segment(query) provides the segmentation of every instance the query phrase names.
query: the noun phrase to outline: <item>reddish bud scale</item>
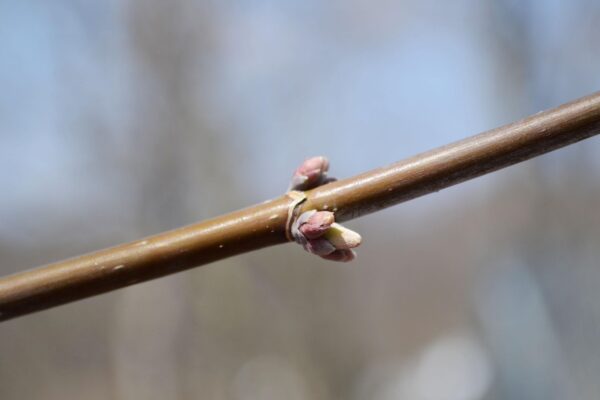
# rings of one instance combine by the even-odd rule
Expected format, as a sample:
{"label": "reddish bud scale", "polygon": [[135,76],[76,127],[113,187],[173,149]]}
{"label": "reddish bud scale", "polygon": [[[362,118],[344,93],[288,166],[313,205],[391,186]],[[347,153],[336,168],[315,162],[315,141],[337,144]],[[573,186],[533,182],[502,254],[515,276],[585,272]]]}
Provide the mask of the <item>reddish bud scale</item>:
{"label": "reddish bud scale", "polygon": [[308,239],[315,239],[323,235],[330,227],[334,223],[335,219],[334,214],[328,211],[319,211],[314,213],[310,216],[306,222],[299,227],[300,232]]}

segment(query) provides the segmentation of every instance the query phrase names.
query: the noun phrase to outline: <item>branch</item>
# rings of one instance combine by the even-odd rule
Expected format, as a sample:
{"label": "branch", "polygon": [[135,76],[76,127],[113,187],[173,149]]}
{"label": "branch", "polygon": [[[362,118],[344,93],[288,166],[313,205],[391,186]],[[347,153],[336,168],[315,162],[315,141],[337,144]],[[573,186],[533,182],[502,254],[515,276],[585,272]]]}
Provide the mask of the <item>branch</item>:
{"label": "branch", "polygon": [[[286,242],[286,222],[293,199],[285,195],[276,199],[219,217],[141,240],[92,253],[0,279],[0,321],[12,318],[103,293],[205,264],[235,255]],[[600,132],[600,92],[522,120],[357,176],[327,184],[306,192],[306,200],[297,207],[299,212],[315,209],[334,211],[337,221],[349,220],[462,182],[534,157],[593,136]]]}

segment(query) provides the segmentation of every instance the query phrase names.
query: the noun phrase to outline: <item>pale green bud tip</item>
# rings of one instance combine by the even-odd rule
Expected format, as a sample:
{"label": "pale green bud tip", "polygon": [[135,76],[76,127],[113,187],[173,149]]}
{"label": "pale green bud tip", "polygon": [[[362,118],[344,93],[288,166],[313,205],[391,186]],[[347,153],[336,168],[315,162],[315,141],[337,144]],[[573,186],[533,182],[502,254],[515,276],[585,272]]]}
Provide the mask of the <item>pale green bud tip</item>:
{"label": "pale green bud tip", "polygon": [[357,247],[361,244],[362,238],[358,233],[351,230],[337,223],[333,223],[328,230],[324,233],[323,238],[327,239],[336,249],[349,249]]}

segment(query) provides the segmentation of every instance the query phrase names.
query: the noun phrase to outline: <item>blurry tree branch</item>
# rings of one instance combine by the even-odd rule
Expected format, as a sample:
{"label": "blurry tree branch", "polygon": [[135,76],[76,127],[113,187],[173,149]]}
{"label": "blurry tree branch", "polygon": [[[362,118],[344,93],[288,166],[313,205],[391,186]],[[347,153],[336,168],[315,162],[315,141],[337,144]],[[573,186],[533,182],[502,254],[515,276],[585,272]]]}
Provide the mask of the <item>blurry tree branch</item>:
{"label": "blurry tree branch", "polygon": [[[85,255],[0,279],[0,321],[12,318],[167,275],[235,255],[286,242],[286,224],[293,199],[286,195],[273,200],[219,217],[141,240]],[[349,220],[439,190],[557,149],[600,133],[600,92],[589,96],[522,120],[357,176],[328,184],[306,192],[306,199],[299,207],[301,212],[314,209],[334,211],[338,221]]]}

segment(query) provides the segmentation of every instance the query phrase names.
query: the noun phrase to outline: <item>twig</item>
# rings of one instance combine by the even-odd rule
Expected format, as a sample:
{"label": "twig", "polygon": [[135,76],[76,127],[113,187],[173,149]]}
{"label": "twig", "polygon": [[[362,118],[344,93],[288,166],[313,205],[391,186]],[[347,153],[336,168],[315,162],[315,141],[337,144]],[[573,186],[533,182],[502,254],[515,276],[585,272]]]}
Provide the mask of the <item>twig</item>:
{"label": "twig", "polygon": [[[0,279],[0,321],[23,315],[163,276],[264,247],[286,242],[286,221],[292,199],[285,195],[268,202],[193,225],[78,257]],[[367,173],[321,186],[306,192],[306,200],[299,207],[301,212],[313,209],[334,211],[337,221],[349,220],[456,184],[475,177],[509,166],[595,135],[600,132],[600,92],[528,118]]]}

